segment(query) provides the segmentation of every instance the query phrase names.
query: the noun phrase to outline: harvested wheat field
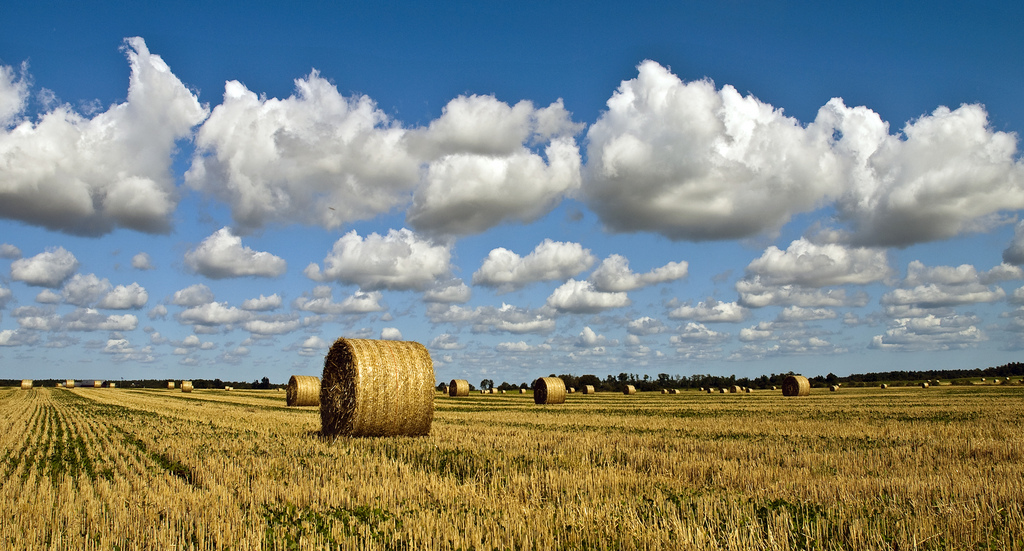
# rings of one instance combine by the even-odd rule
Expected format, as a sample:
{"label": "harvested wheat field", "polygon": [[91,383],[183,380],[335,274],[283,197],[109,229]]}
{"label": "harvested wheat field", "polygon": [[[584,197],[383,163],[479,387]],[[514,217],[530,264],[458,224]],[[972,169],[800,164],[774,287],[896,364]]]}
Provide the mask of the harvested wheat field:
{"label": "harvested wheat field", "polygon": [[0,414],[8,428],[0,433],[0,549],[706,549],[1019,549],[1024,537],[1024,434],[1018,429],[1024,386],[971,387],[814,389],[799,401],[774,393],[711,395],[689,391],[670,399],[660,393],[568,395],[564,404],[536,407],[532,394],[435,398],[432,428],[426,436],[322,438],[319,411],[286,407],[276,392],[195,390],[190,394],[116,387],[106,392],[48,387],[0,389]]}

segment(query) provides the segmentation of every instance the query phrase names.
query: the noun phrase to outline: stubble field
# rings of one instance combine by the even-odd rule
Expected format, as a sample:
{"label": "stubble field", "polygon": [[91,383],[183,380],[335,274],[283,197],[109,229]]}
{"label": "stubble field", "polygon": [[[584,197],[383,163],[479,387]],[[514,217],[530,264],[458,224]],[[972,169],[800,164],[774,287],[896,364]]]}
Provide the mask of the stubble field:
{"label": "stubble field", "polygon": [[323,440],[317,408],[287,408],[283,392],[36,388],[32,390],[0,389],[0,485],[0,549],[901,549],[1024,549],[1024,439],[1020,426],[1024,386],[967,387],[813,390],[810,397],[784,398],[779,391],[721,395],[704,393],[571,396],[563,406],[535,406],[530,395],[436,396],[434,425],[428,437]]}

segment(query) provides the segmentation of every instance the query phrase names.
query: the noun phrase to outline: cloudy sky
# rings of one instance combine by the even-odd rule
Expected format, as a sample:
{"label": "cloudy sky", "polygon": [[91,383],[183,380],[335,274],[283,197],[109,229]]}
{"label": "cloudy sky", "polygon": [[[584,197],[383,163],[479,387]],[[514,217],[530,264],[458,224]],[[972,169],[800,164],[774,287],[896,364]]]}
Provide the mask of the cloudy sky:
{"label": "cloudy sky", "polygon": [[522,382],[552,373],[637,374],[846,374],[880,370],[983,367],[1021,360],[1024,337],[1024,169],[1018,135],[1024,128],[1024,5],[863,2],[850,9],[830,3],[714,3],[709,9],[659,1],[644,9],[597,3],[383,3],[305,8],[161,3],[140,12],[118,4],[83,7],[40,2],[5,6],[0,26],[0,378],[214,378],[284,382],[292,374],[318,374],[328,345],[339,336],[415,340],[429,346],[438,378]]}

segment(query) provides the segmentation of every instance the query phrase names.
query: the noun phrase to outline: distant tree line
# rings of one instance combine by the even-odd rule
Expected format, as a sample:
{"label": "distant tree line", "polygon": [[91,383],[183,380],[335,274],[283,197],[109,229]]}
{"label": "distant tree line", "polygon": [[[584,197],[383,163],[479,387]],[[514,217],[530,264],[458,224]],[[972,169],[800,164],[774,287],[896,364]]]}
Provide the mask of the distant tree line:
{"label": "distant tree line", "polygon": [[[237,390],[246,389],[262,389],[285,388],[285,384],[272,384],[267,376],[261,379],[250,382],[243,382],[223,381],[219,378],[213,379],[191,379],[194,389],[221,389],[226,386],[230,386]],[[181,379],[99,379],[102,383],[113,382],[120,388],[153,388],[166,389],[168,381],[174,381],[176,389],[180,387]],[[47,387],[54,386],[58,383],[64,383],[67,379],[34,379],[34,386],[42,386]],[[21,379],[0,379],[0,386],[20,386]],[[87,378],[75,380],[80,385],[90,385],[97,379]]]}

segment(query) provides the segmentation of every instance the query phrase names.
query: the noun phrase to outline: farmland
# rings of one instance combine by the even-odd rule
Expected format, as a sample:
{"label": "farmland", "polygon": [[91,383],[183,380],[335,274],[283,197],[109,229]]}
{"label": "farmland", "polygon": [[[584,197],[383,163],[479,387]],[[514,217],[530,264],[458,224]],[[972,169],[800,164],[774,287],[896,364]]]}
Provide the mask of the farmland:
{"label": "farmland", "polygon": [[780,392],[756,391],[750,394],[661,393],[570,395],[564,405],[535,406],[531,394],[479,395],[457,398],[437,394],[432,432],[426,437],[323,439],[316,407],[287,408],[283,392],[258,391],[92,389],[0,389],[1,433],[0,548],[9,549],[699,549],[1024,549],[1024,437],[1020,429],[1024,385],[929,388],[813,390],[807,398],[783,398]]}

